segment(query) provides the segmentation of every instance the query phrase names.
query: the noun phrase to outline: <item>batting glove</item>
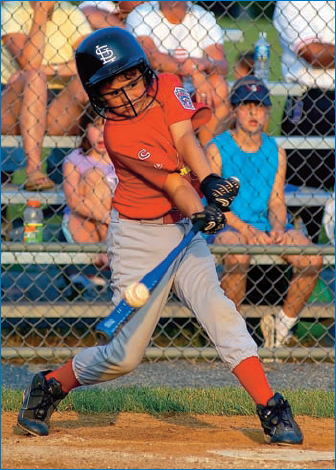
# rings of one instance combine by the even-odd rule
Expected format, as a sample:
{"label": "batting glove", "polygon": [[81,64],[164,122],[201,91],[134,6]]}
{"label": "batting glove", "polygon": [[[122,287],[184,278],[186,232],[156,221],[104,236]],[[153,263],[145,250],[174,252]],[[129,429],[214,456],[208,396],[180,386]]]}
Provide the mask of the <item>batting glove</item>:
{"label": "batting glove", "polygon": [[216,174],[209,174],[201,183],[200,188],[207,200],[208,204],[216,204],[222,211],[227,212],[230,206],[234,199],[238,194],[240,185],[239,178],[233,177],[226,179],[222,178]]}
{"label": "batting glove", "polygon": [[205,221],[201,231],[206,234],[214,234],[226,226],[226,219],[221,209],[220,209],[215,205],[208,205],[202,212],[194,213],[191,218],[193,224],[198,221]]}

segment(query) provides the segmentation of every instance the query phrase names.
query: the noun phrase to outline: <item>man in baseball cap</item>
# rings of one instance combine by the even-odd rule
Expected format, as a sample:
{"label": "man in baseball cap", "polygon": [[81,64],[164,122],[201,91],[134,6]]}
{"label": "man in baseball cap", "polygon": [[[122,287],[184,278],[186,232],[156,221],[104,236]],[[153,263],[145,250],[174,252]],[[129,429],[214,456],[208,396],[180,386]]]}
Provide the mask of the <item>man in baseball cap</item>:
{"label": "man in baseball cap", "polygon": [[245,76],[236,81],[233,86],[230,95],[230,101],[231,105],[238,105],[244,102],[256,102],[261,103],[265,106],[272,106],[270,97],[270,93],[267,87],[263,81],[259,78],[254,76]]}

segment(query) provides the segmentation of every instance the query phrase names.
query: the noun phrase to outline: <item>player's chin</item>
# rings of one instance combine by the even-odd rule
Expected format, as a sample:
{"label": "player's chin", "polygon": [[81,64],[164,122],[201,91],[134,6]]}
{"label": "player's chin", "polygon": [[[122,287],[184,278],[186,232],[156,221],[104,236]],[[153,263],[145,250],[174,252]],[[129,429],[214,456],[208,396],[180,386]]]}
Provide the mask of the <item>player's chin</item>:
{"label": "player's chin", "polygon": [[129,117],[133,117],[137,115],[138,114],[137,111],[136,106],[130,107],[132,106],[127,106],[123,109],[122,114],[125,116]]}

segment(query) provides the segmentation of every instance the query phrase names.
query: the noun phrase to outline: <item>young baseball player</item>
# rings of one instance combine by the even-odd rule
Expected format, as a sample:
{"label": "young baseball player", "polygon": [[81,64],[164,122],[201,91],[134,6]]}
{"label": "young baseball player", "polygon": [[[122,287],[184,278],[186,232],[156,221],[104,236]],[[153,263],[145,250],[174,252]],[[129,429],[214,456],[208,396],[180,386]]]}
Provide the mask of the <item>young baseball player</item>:
{"label": "young baseball player", "polygon": [[[113,207],[107,241],[112,271],[113,305],[118,304],[127,286],[138,281],[161,261],[181,240],[195,221],[203,221],[203,233],[216,233],[226,222],[223,214],[239,191],[232,179],[224,179],[211,172],[211,168],[194,134],[194,130],[210,118],[209,108],[201,103],[195,106],[175,75],[165,74],[156,76],[139,44],[131,34],[119,28],[98,30],[81,43],[76,53],[78,72],[93,107],[106,118],[105,133],[105,145],[115,167],[119,182],[113,201]],[[290,405],[279,393],[274,394],[267,381],[257,353],[257,346],[249,334],[244,320],[220,287],[213,259],[205,241],[201,235],[197,235],[171,266],[145,305],[138,310],[107,345],[91,347],[79,353],[61,368],[36,374],[25,391],[23,404],[18,417],[18,425],[30,434],[44,436],[49,434],[49,418],[59,402],[75,387],[99,383],[115,379],[132,370],[140,363],[172,288],[183,304],[192,310],[215,345],[219,355],[236,376],[255,402],[267,443],[302,444],[303,436],[291,413]],[[205,196],[209,205],[204,208],[198,190]]]}

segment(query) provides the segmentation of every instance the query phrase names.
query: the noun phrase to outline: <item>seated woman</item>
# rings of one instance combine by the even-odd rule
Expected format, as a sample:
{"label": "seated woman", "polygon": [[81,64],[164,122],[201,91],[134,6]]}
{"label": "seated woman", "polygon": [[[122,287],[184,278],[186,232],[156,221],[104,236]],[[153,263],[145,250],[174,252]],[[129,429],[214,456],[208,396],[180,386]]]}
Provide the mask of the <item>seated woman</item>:
{"label": "seated woman", "polygon": [[[287,245],[306,246],[313,244],[306,236],[287,222],[287,214],[284,195],[284,189],[286,169],[286,155],[284,150],[276,145],[276,141],[264,133],[263,129],[271,108],[270,92],[264,83],[254,76],[246,76],[236,81],[231,91],[230,101],[235,122],[234,129],[222,133],[209,142],[207,149],[207,156],[212,166],[213,171],[223,176],[235,175],[240,179],[241,185],[240,191],[226,216],[228,226],[214,236],[208,236],[208,243],[222,244],[263,245],[275,244],[283,246]],[[280,255],[284,260],[295,268],[295,273],[291,280],[283,306],[278,313],[275,320],[276,347],[286,344],[290,338],[290,331],[297,321],[299,315],[314,290],[322,267],[322,257],[317,255],[307,255],[303,253],[298,255]],[[224,257],[226,271],[221,281],[221,285],[226,294],[239,308],[245,296],[247,273],[251,257],[247,254],[229,254]],[[273,320],[270,314],[262,320],[262,330],[271,329]],[[274,337],[269,334],[264,347],[274,347]]]}
{"label": "seated woman", "polygon": [[[80,146],[67,156],[63,165],[64,181],[63,186],[68,205],[64,211],[63,224],[63,231],[67,242],[93,243],[104,242],[106,238],[112,204],[112,198],[118,182],[114,167],[106,151],[103,136],[103,119],[96,114],[90,106],[83,116],[80,123],[83,134]],[[107,254],[96,258],[97,264],[107,264]]]}

